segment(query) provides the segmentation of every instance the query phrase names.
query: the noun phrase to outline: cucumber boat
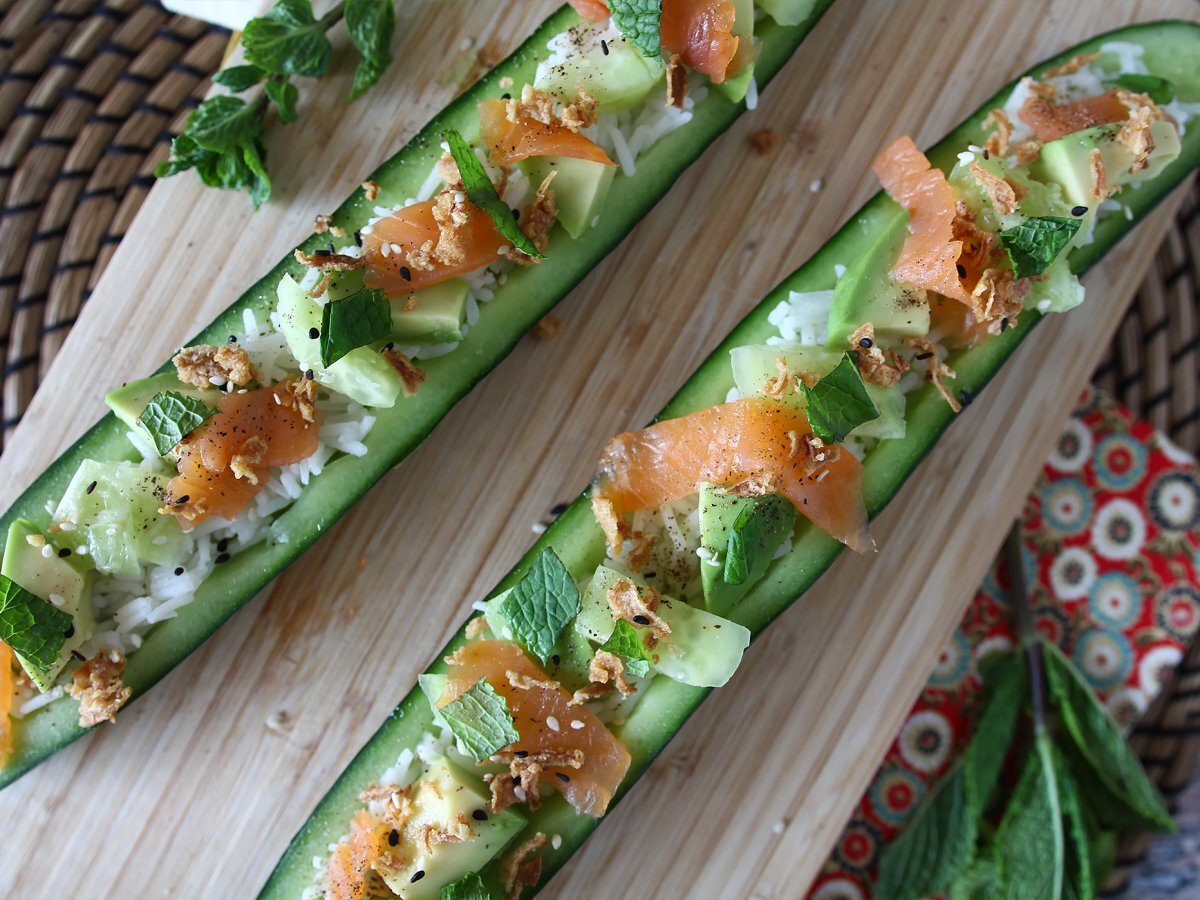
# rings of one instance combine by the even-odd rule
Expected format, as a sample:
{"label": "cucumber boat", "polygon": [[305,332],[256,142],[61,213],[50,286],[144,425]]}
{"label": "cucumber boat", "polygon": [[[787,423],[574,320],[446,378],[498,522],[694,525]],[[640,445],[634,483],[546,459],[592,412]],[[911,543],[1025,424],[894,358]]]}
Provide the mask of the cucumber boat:
{"label": "cucumber boat", "polygon": [[35,480],[0,520],[7,537],[0,576],[0,781],[4,786],[148,689],[304,550],[378,480],[415,448],[451,407],[620,240],[683,170],[755,100],[757,88],[776,74],[832,0],[784,0],[767,16],[749,0],[737,0],[725,33],[747,52],[706,74],[684,64],[678,53],[632,39],[593,7],[586,20],[568,5],[551,15],[516,51],[445,109],[330,216],[318,216],[314,233],[157,372],[109,393],[110,413]]}
{"label": "cucumber boat", "polygon": [[447,645],[323,799],[289,846],[261,894],[265,897],[515,898],[537,892],[569,858],[713,688],[729,680],[750,640],[815,582],[845,546],[869,549],[868,521],[881,511],[945,429],[1043,315],[1068,310],[1084,299],[1078,278],[1200,164],[1199,24],[1169,20],[1119,29],[1070,48],[1004,89],[925,155],[901,137],[881,153],[874,166],[885,188],[741,322],[646,430],[619,435],[605,447],[596,482],[557,519]]}

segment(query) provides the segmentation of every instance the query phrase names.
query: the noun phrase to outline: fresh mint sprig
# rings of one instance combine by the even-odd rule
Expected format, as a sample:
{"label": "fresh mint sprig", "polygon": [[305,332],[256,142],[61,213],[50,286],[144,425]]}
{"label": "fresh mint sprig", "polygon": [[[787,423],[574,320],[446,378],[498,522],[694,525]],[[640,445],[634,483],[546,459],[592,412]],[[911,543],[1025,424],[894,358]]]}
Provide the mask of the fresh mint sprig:
{"label": "fresh mint sprig", "polygon": [[213,81],[238,94],[263,84],[263,95],[252,101],[225,95],[205,99],[189,117],[183,132],[172,141],[171,158],[156,168],[157,177],[168,177],[194,168],[207,186],[248,191],[255,209],[270,197],[272,186],[266,170],[265,119],[269,103],[276,106],[281,123],[296,121],[299,92],[292,77],[322,78],[327,75],[334,48],[326,33],[344,17],[349,38],[360,56],[348,100],[356,100],[374,84],[392,61],[390,46],[395,27],[394,0],[344,0],[318,19],[309,0],[278,0],[265,15],[249,20],[242,35],[246,63],[217,72]]}
{"label": "fresh mint sprig", "polygon": [[342,299],[328,302],[322,307],[322,322],[319,341],[321,363],[326,369],[355,349],[389,337],[393,328],[391,308],[382,290],[363,288]]}
{"label": "fresh mint sprig", "polygon": [[440,893],[440,900],[494,900],[494,896],[488,889],[480,875],[472,872],[449,884],[442,886]]}
{"label": "fresh mint sprig", "polygon": [[504,697],[497,693],[485,677],[481,677],[473,686],[448,703],[438,708],[438,712],[469,755],[477,762],[482,762],[502,748],[516,742],[520,737],[514,726],[513,719]]}
{"label": "fresh mint sprig", "polygon": [[499,232],[518,249],[531,257],[545,258],[513,218],[512,210],[500,198],[483,165],[462,135],[454,130],[447,130],[443,137],[456,164],[469,201],[489,215]]}
{"label": "fresh mint sprig", "polygon": [[1010,259],[1015,277],[1021,278],[1043,274],[1072,240],[1081,226],[1080,219],[1051,216],[1031,218],[1020,224],[1000,232],[1000,240]]}
{"label": "fresh mint sprig", "polygon": [[140,421],[147,431],[160,455],[165,456],[190,434],[218,411],[197,397],[183,394],[177,391],[163,391],[153,396],[139,416]]}
{"label": "fresh mint sprig", "polygon": [[56,662],[73,624],[73,618],[46,600],[31,593],[7,577],[0,575],[0,640],[6,644],[26,663],[41,671],[49,671]]}
{"label": "fresh mint sprig", "polygon": [[547,548],[535,559],[528,572],[506,596],[500,604],[500,610],[518,643],[546,663],[566,625],[577,616],[580,610],[580,597],[578,589],[568,570],[551,548]]}
{"label": "fresh mint sprig", "polygon": [[806,412],[814,434],[827,444],[839,443],[856,427],[879,417],[879,410],[868,393],[857,366],[847,352],[835,368],[822,378],[811,388],[804,384],[800,385],[806,399]]}
{"label": "fresh mint sprig", "polygon": [[1131,92],[1147,94],[1153,102],[1160,105],[1171,103],[1175,95],[1173,83],[1167,79],[1148,74],[1127,73],[1104,82],[1107,86],[1122,88]]}
{"label": "fresh mint sprig", "polygon": [[661,0],[609,0],[608,5],[613,24],[645,57],[658,58],[661,52]]}
{"label": "fresh mint sprig", "polygon": [[635,677],[645,677],[649,672],[651,660],[649,654],[646,650],[641,637],[631,624],[623,619],[618,619],[609,638],[599,649],[614,654],[622,659],[625,672]]}

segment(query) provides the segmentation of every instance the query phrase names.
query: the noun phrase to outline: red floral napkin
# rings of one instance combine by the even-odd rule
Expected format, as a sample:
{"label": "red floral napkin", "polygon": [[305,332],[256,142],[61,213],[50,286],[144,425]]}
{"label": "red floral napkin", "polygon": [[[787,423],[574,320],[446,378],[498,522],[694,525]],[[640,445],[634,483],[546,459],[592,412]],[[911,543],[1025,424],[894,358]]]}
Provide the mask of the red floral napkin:
{"label": "red floral napkin", "polygon": [[[1103,395],[1089,390],[1067,423],[1023,511],[1021,526],[1028,589],[1036,626],[1071,657],[1118,721],[1127,728],[1144,712],[1178,662],[1200,623],[1200,488],[1195,459]],[[997,560],[940,657],[929,680],[810,892],[811,898],[856,900],[870,896],[881,847],[897,835],[921,800],[967,743],[981,691],[976,662],[990,653],[1012,647],[1014,636],[1008,572]]]}

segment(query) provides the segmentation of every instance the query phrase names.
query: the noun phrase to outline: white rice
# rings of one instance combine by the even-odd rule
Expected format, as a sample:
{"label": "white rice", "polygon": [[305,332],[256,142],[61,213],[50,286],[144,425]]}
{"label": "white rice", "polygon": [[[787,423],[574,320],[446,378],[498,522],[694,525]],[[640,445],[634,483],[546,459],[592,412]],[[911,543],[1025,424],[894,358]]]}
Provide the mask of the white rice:
{"label": "white rice", "polygon": [[780,331],[778,337],[772,336],[767,339],[768,344],[798,343],[811,346],[825,345],[828,334],[828,317],[833,301],[833,290],[808,292],[790,292],[787,298],[768,314],[768,322]]}

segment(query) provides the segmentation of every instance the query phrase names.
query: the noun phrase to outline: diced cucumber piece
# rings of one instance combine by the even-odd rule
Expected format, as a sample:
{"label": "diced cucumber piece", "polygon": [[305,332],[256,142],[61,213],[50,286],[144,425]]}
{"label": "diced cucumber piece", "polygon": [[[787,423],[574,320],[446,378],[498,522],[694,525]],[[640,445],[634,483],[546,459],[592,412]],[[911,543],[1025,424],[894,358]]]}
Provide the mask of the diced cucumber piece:
{"label": "diced cucumber piece", "polygon": [[[464,338],[462,327],[465,320],[469,283],[464,279],[450,279],[422,289],[411,295],[389,298],[392,314],[392,341],[401,344],[430,344],[459,342]],[[415,306],[411,309],[407,308],[411,297],[415,297]]]}
{"label": "diced cucumber piece", "polygon": [[861,424],[849,433],[849,437],[860,438],[891,439],[903,438],[906,432],[905,412],[906,408],[906,395],[897,387],[885,387],[871,383],[865,383],[865,388],[875,405],[879,413],[878,417]]}
{"label": "diced cucumber piece", "polygon": [[[411,796],[413,812],[384,859],[373,864],[391,890],[404,900],[438,900],[443,887],[468,873],[478,871],[500,853],[525,824],[526,819],[511,809],[493,813],[480,782],[442,757],[433,761],[416,784]],[[434,843],[426,849],[416,838],[427,825],[442,830],[459,822],[466,822],[473,836],[464,841]],[[477,818],[477,812],[483,812],[487,818]],[[386,865],[390,861],[397,863],[393,868]]]}
{"label": "diced cucumber piece", "polygon": [[[1047,216],[1070,216],[1072,204],[1067,202],[1058,184],[1034,179],[1025,166],[1008,164],[1003,158],[996,156],[985,157],[980,153],[976,153],[970,163],[959,162],[947,177],[956,197],[962,200],[974,214],[977,222],[983,229],[994,232],[1014,227],[1029,218]],[[1018,197],[1017,207],[1013,212],[1003,213],[997,209],[994,200],[972,173],[973,166],[977,166],[995,178],[1006,180],[1013,185]]]}
{"label": "diced cucumber piece", "polygon": [[44,669],[15,653],[24,670],[41,692],[49,690],[62,670],[70,660],[72,653],[90,637],[94,629],[94,618],[89,577],[55,553],[45,554],[42,547],[31,544],[28,540],[44,541],[45,537],[32,523],[18,518],[9,527],[0,573],[47,603],[54,597],[54,605],[73,618],[73,631],[65,641],[54,664]]}
{"label": "diced cucumber piece", "polygon": [[883,231],[868,251],[856,257],[835,286],[833,304],[829,315],[828,346],[835,348],[849,348],[849,338],[862,323],[869,322],[874,326],[876,343],[886,346],[897,346],[905,337],[922,336],[928,333],[930,326],[929,306],[921,292],[892,280],[890,273],[908,234],[908,215],[898,215]]}
{"label": "diced cucumber piece", "polygon": [[778,24],[784,26],[792,26],[797,25],[806,20],[811,14],[815,4],[815,0],[756,0],[758,6],[764,10]]}
{"label": "diced cucumber piece", "polygon": [[[671,627],[671,634],[656,645],[652,653],[652,668],[672,680],[699,687],[718,687],[726,683],[736,670],[744,651],[749,644],[750,633],[745,627],[662,594],[657,613]],[[582,598],[582,607],[574,627],[592,642],[602,645],[611,635],[616,623],[606,597],[618,580],[627,579],[643,591],[648,589],[641,580],[602,565],[597,569]],[[641,634],[648,634],[648,629],[635,623],[630,624]]]}
{"label": "diced cucumber piece", "polygon": [[1065,252],[1047,268],[1041,279],[1034,280],[1024,302],[1025,309],[1035,309],[1041,312],[1066,312],[1083,302],[1085,291],[1078,277],[1071,272]]}
{"label": "diced cucumber piece", "polygon": [[321,306],[288,274],[281,279],[277,290],[279,325],[291,351],[303,368],[311,370],[317,382],[365,406],[383,408],[393,407],[403,387],[398,373],[380,354],[367,347],[355,348],[328,368],[321,367],[319,336],[319,330],[322,323]]}
{"label": "diced cucumber piece", "polygon": [[596,100],[602,112],[617,112],[639,105],[655,87],[663,83],[665,67],[661,59],[645,57],[615,30],[606,30],[596,27],[577,27],[570,32],[572,53],[569,59],[553,63],[546,61],[539,63],[533,84],[536,88],[546,91],[567,102],[575,100],[581,88]]}
{"label": "diced cucumber piece", "polygon": [[[805,372],[823,376],[833,370],[841,360],[846,351],[798,344],[780,344],[776,345],[752,345],[737,347],[730,352],[731,362],[735,384],[743,396],[763,395],[765,387],[770,380],[779,376],[778,360],[783,359],[789,370],[795,373]],[[801,409],[804,404],[803,394],[796,393],[784,396],[785,401],[794,399]]]}
{"label": "diced cucumber piece", "polygon": [[579,238],[601,213],[617,168],[592,161],[559,156],[529,157],[520,163],[532,185],[536,187],[551,173],[556,173],[551,184],[557,209],[557,220],[572,238]]}
{"label": "diced cucumber piece", "polygon": [[[707,552],[700,566],[706,608],[715,615],[726,616],[765,573],[769,563],[791,533],[795,518],[795,507],[788,499],[774,495],[759,497],[737,497],[705,482],[701,486],[699,503],[702,546]],[[740,580],[728,570],[729,533],[743,515],[741,532],[748,538],[744,542],[746,571]]]}
{"label": "diced cucumber piece", "polygon": [[105,402],[117,417],[130,428],[149,437],[139,417],[153,397],[164,391],[174,391],[186,396],[199,398],[208,406],[215,407],[221,395],[219,390],[203,390],[180,381],[174,372],[163,372],[152,376],[130,382],[108,393],[105,398]]}
{"label": "diced cucumber piece", "polygon": [[87,544],[91,564],[100,572],[128,577],[138,577],[145,562],[171,566],[183,561],[189,544],[175,517],[158,513],[169,480],[167,476],[149,472],[130,462],[103,462],[85,459],[76,471],[54,513],[54,521],[73,526],[54,535],[57,545],[68,547]]}

